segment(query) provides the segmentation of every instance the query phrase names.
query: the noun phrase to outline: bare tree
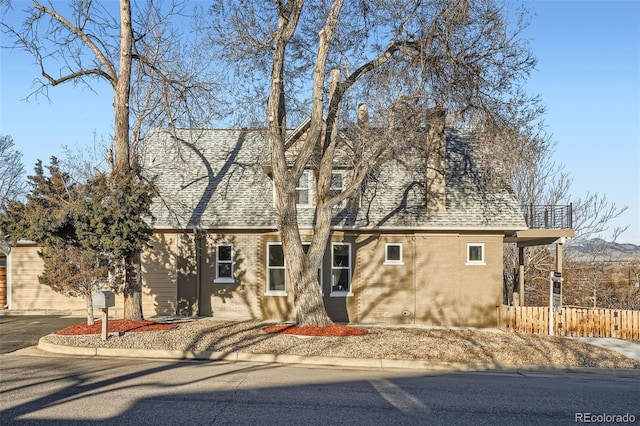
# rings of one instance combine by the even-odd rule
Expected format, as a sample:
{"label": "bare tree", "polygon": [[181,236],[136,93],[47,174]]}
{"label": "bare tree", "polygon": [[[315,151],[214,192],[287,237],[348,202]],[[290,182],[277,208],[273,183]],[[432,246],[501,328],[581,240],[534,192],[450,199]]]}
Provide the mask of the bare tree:
{"label": "bare tree", "polygon": [[[492,138],[496,143],[488,145],[492,166],[501,171],[501,175],[508,180],[515,196],[522,206],[537,205],[572,205],[572,219],[575,238],[567,243],[585,241],[609,230],[611,222],[627,209],[606,201],[606,196],[597,193],[574,199],[571,190],[572,181],[564,166],[553,161],[556,144],[548,133],[543,120],[544,108],[530,109],[528,120],[522,120],[514,132],[505,132]],[[525,297],[528,304],[548,304],[548,279],[545,278],[553,268],[553,262],[549,262],[549,252],[547,247],[526,247],[525,252]],[[505,270],[504,274],[505,286],[505,302],[511,301],[512,288],[517,282],[518,251],[515,244],[509,244],[504,249]],[[627,227],[613,228],[609,241],[615,241]],[[594,252],[594,261],[599,253]]]}
{"label": "bare tree", "polygon": [[[317,282],[317,273],[330,233],[332,208],[356,192],[369,173],[388,158],[403,140],[398,131],[419,133],[424,120],[414,121],[414,130],[392,125],[400,115],[421,110],[423,118],[428,107],[446,108],[450,122],[474,126],[479,131],[498,133],[512,129],[514,125],[509,119],[516,105],[524,108],[536,100],[525,95],[518,87],[535,63],[526,44],[517,35],[526,22],[520,21],[512,27],[508,25],[505,10],[492,1],[441,0],[417,1],[304,2],[300,0],[249,2],[219,1],[213,9],[213,38],[239,70],[253,78],[238,86],[261,92],[255,76],[265,76],[270,83],[263,92],[267,101],[266,120],[280,232],[285,255],[287,280],[294,289],[297,325],[329,325]],[[314,196],[315,218],[314,237],[307,253],[303,249],[298,226],[295,193],[296,185],[305,169],[313,169],[316,175]],[[341,192],[331,191],[331,179],[334,156],[341,150],[349,152],[352,160],[349,181]],[[301,122],[307,117],[305,138],[297,144],[293,154],[287,140],[287,123]],[[371,106],[370,126],[357,126],[353,106],[361,101]],[[350,128],[348,145],[339,136],[339,128]]]}
{"label": "bare tree", "polygon": [[7,135],[0,135],[0,212],[8,201],[17,199],[25,194],[26,190],[26,182],[24,178],[25,174],[23,165],[21,161],[21,152],[17,150],[13,149],[14,144],[12,136]]}
{"label": "bare tree", "polygon": [[[138,155],[142,147],[143,135],[149,126],[195,124],[202,120],[207,120],[217,108],[194,108],[208,102],[216,92],[213,84],[207,82],[209,63],[203,56],[185,54],[187,41],[171,24],[184,25],[184,3],[149,1],[132,5],[130,0],[121,0],[117,3],[76,0],[68,4],[43,4],[34,0],[22,27],[18,29],[2,24],[5,34],[14,38],[17,47],[31,53],[40,67],[43,80],[39,80],[34,94],[47,93],[48,88],[66,83],[83,84],[90,88],[101,81],[110,85],[114,98],[114,135],[108,159],[112,184],[116,186],[131,173],[138,173]],[[134,251],[125,254],[124,315],[127,320],[142,320],[140,261],[140,252]]]}
{"label": "bare tree", "polygon": [[[509,138],[500,140],[498,144],[493,145],[494,151],[500,151],[498,155],[492,155],[493,160],[500,162],[499,166],[508,180],[515,196],[522,206],[537,205],[552,205],[568,203],[571,181],[563,166],[556,163],[553,159],[555,145],[545,130],[544,125],[539,115],[536,126],[527,127]],[[526,247],[524,251],[525,257],[525,303],[529,305],[545,305],[548,301],[548,281],[549,271],[553,270],[554,263],[547,247]],[[505,302],[509,303],[517,286],[518,250],[515,244],[506,244],[504,250],[505,274],[505,292],[507,296]]]}
{"label": "bare tree", "polygon": [[637,258],[630,261],[628,274],[629,276],[629,285],[636,288],[640,288],[640,258]]}
{"label": "bare tree", "polygon": [[627,210],[627,206],[618,207],[615,203],[611,203],[607,202],[606,195],[597,193],[591,194],[587,193],[585,197],[576,199],[573,203],[573,213],[574,227],[576,230],[576,241],[584,241],[606,232],[611,232],[607,238],[608,242],[615,242],[619,237],[623,233],[628,229],[629,225],[616,226],[611,229],[611,221],[619,217],[623,212]]}

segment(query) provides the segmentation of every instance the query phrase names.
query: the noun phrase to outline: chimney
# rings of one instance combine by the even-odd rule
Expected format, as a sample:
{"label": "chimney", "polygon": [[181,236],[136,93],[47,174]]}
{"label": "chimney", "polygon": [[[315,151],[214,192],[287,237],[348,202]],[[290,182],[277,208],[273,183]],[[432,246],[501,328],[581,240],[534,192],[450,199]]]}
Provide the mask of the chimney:
{"label": "chimney", "polygon": [[445,123],[446,115],[446,109],[437,106],[426,111],[426,157],[425,190],[426,208],[429,213],[444,213],[446,210],[446,195],[445,191],[446,183],[445,177],[446,149]]}
{"label": "chimney", "polygon": [[369,118],[368,105],[364,103],[362,103],[358,105],[357,114],[357,125],[359,129],[363,130],[367,130],[369,126]]}

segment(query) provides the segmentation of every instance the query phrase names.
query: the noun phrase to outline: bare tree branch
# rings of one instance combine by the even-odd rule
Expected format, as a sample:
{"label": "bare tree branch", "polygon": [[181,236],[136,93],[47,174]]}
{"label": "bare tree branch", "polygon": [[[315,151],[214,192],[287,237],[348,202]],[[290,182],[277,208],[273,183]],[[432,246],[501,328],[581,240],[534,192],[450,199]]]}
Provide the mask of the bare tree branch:
{"label": "bare tree branch", "polygon": [[52,79],[43,71],[43,75],[51,81],[53,85],[76,78],[86,74],[84,73],[98,74],[106,79],[115,87],[117,79],[117,74],[115,68],[110,60],[108,60],[104,53],[82,29],[75,26],[63,16],[53,9],[43,6],[35,0],[33,0],[34,4],[34,8],[42,12],[51,16],[63,25],[85,43],[87,47],[91,50],[105,70],[98,73],[93,70],[81,71],[76,72],[61,79]]}

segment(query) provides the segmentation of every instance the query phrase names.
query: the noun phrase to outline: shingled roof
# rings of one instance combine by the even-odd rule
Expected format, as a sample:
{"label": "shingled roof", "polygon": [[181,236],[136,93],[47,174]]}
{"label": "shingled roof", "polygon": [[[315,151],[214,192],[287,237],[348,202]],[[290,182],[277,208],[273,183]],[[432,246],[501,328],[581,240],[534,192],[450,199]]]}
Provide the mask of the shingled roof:
{"label": "shingled roof", "polygon": [[[145,175],[155,181],[159,196],[155,199],[152,210],[155,220],[154,226],[159,229],[276,229],[276,212],[274,207],[272,182],[265,167],[269,162],[269,152],[264,129],[178,129],[174,130],[155,130],[149,133],[145,140],[142,162]],[[398,160],[389,160],[363,187],[360,201],[357,208],[336,208],[332,226],[336,229],[357,229],[490,230],[511,231],[527,228],[514,196],[506,188],[488,182],[478,165],[484,160],[474,145],[471,132],[447,129],[446,144],[446,213],[429,213],[425,207],[424,168]],[[313,208],[298,208],[300,228],[312,228],[314,215]]]}

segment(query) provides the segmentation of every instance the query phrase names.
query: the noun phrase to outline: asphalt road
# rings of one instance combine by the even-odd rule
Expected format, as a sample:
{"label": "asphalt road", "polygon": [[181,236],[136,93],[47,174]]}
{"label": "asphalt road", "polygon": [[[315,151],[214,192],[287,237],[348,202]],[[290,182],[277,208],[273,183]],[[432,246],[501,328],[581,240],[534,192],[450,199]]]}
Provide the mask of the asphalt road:
{"label": "asphalt road", "polygon": [[596,416],[622,416],[640,423],[640,379],[603,375],[488,372],[454,373],[309,367],[277,364],[170,361],[136,359],[65,357],[45,356],[32,348],[0,356],[0,425],[80,425],[84,424],[151,425],[272,425],[375,425],[538,424],[543,425],[576,424],[576,419],[592,419]]}
{"label": "asphalt road", "polygon": [[39,338],[53,332],[87,320],[83,317],[56,316],[52,315],[48,316],[35,315],[11,316],[0,315],[0,354],[8,353],[26,347],[37,345]]}

